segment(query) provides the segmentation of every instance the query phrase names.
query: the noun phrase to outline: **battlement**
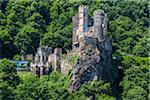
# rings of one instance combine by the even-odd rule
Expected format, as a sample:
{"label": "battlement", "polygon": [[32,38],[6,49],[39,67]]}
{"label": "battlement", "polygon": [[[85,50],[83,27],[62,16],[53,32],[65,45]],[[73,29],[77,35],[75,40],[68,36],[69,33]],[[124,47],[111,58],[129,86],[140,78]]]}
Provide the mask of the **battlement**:
{"label": "battlement", "polygon": [[78,14],[75,14],[77,15],[73,17],[73,49],[78,48],[80,47],[78,45],[77,47],[74,45],[79,44],[80,44],[79,41],[80,43],[80,38],[83,37],[91,37],[95,38],[96,37],[100,43],[101,42],[106,39],[107,33],[107,14],[103,11],[105,10],[95,10],[93,14],[94,18],[88,17],[88,6],[84,6],[82,5],[80,6],[79,6],[78,10]]}
{"label": "battlement", "polygon": [[88,11],[88,6],[81,5],[80,7],[79,5],[79,13],[83,13],[84,11]]}
{"label": "battlement", "polygon": [[95,10],[93,14],[95,16],[105,16],[105,12],[102,10]]}

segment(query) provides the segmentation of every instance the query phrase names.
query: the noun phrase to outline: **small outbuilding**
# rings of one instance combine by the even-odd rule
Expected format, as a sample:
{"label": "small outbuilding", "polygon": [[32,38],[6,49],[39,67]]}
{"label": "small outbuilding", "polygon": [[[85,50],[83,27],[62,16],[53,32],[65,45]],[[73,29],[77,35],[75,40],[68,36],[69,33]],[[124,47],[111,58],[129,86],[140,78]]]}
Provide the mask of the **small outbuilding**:
{"label": "small outbuilding", "polygon": [[26,60],[13,60],[11,61],[15,62],[17,67],[15,68],[19,71],[26,71],[30,70],[30,62]]}

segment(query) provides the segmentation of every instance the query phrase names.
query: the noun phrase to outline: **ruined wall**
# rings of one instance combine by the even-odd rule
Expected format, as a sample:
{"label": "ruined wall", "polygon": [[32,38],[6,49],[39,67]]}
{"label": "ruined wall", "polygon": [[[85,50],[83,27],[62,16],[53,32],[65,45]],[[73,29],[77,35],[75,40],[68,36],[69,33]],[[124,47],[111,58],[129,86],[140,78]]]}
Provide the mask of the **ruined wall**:
{"label": "ruined wall", "polygon": [[77,13],[76,15],[72,17],[73,26],[73,30],[72,33],[73,31],[72,40],[72,49],[76,49],[76,45],[78,42],[77,35],[76,37],[76,32],[78,28],[79,21],[79,17]]}
{"label": "ruined wall", "polygon": [[34,74],[41,75],[49,74],[51,71],[56,71],[61,72],[61,59],[62,49],[60,48],[56,48],[54,49],[54,53],[52,52],[52,48],[47,47],[41,48],[43,47],[39,47],[37,50],[37,52],[35,56],[34,60],[31,64],[31,69],[30,69]]}
{"label": "ruined wall", "polygon": [[54,71],[62,72],[61,71],[61,61],[62,49],[60,48],[55,48],[53,56],[52,60],[53,58],[53,64],[55,65],[51,65],[54,67]]}

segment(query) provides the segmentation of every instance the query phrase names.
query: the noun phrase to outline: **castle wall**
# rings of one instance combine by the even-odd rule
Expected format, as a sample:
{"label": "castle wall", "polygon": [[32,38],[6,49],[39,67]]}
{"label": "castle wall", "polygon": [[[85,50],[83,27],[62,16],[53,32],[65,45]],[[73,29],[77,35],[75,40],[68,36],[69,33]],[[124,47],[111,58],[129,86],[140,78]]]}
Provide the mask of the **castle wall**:
{"label": "castle wall", "polygon": [[54,71],[62,72],[61,71],[61,59],[62,49],[60,48],[55,48],[53,56],[54,62]]}
{"label": "castle wall", "polygon": [[79,28],[81,28],[81,32],[87,32],[88,30],[88,7],[86,6],[79,6]]}
{"label": "castle wall", "polygon": [[94,22],[94,19],[90,17],[88,17],[88,27],[89,27],[93,26]]}
{"label": "castle wall", "polygon": [[54,53],[52,53],[52,49],[48,47],[43,48],[39,47],[37,50],[37,52],[34,59],[33,63],[31,63],[31,71],[36,74],[39,75],[49,74],[49,72],[53,71],[57,71],[61,72],[61,59],[62,49],[60,48],[55,48]]}
{"label": "castle wall", "polygon": [[108,19],[107,18],[107,14],[102,10],[98,10],[94,11],[94,18],[88,17],[88,7],[86,6],[79,6],[78,13],[77,15],[72,18],[73,22],[73,50],[76,51],[78,50],[76,49],[79,49],[81,43],[80,42],[80,38],[84,38],[85,36],[90,37],[98,38],[98,41],[101,42],[105,40],[107,36],[107,23]]}
{"label": "castle wall", "polygon": [[76,49],[76,46],[75,45],[78,41],[76,34],[78,28],[79,20],[79,15],[77,13],[76,15],[72,17],[73,26],[73,30],[72,41],[72,49]]}

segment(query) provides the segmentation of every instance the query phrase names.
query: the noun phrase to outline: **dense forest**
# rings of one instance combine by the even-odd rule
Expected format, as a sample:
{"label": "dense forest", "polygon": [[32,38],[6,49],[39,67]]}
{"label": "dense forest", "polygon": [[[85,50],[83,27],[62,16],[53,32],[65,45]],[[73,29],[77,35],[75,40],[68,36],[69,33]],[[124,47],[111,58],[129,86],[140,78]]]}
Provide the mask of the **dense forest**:
{"label": "dense forest", "polygon": [[[148,0],[0,0],[0,67],[0,100],[46,100],[50,99],[55,100],[85,100],[85,98],[89,98],[93,95],[96,100],[114,100],[118,98],[126,100],[148,100],[149,90],[148,86],[149,84],[149,53],[150,45],[148,45],[150,40],[149,35],[149,7]],[[38,77],[30,73],[21,72],[17,72],[15,68],[15,64],[8,60],[13,59],[19,60],[22,55],[31,54],[35,54],[36,50],[39,45],[53,47],[51,48],[59,47],[63,48],[64,53],[72,48],[72,18],[78,11],[79,5],[89,5],[89,16],[93,16],[93,11],[99,9],[103,9],[107,13],[109,21],[108,26],[108,35],[111,40],[113,48],[113,66],[123,66],[123,71],[122,76],[120,76],[119,88],[117,91],[113,90],[111,84],[103,81],[94,81],[83,85],[78,92],[71,93],[68,88],[70,74],[64,75],[54,72],[49,75],[45,75],[41,77]]]}

